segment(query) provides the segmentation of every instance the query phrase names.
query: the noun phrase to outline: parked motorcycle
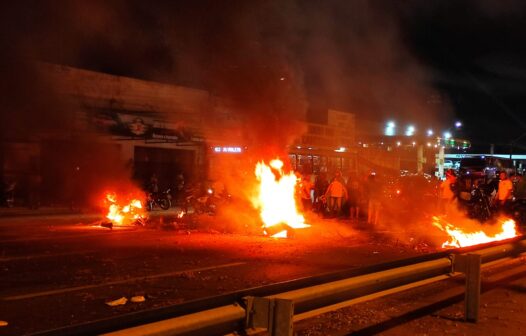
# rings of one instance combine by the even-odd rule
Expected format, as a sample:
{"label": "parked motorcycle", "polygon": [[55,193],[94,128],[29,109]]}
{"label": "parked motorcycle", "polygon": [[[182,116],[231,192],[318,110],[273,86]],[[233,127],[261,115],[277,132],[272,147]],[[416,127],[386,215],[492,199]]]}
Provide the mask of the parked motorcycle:
{"label": "parked motorcycle", "polygon": [[171,206],[171,201],[172,197],[170,193],[170,189],[168,189],[162,192],[152,193],[148,193],[148,198],[146,203],[148,211],[152,211],[155,206],[159,206],[160,208],[164,210],[168,210]]}
{"label": "parked motorcycle", "polygon": [[198,188],[189,189],[191,190],[187,195],[185,199],[186,203],[185,207],[185,211],[188,213],[190,209],[197,214],[204,214],[215,215],[219,206],[225,202],[229,202],[231,197],[229,194],[217,194],[213,188],[210,187],[203,191]]}
{"label": "parked motorcycle", "polygon": [[493,216],[494,210],[491,205],[492,204],[491,193],[488,193],[485,187],[481,186],[475,185],[470,193],[471,195],[469,202],[467,204],[469,217],[484,222],[488,220]]}

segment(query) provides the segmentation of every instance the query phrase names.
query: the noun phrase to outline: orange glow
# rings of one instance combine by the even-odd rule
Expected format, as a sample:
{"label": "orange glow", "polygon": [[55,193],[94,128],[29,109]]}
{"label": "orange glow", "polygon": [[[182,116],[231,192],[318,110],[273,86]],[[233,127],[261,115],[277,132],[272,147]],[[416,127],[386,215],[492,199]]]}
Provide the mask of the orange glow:
{"label": "orange glow", "polygon": [[128,202],[124,202],[123,201],[124,205],[118,203],[117,196],[115,193],[106,193],[106,201],[108,205],[108,212],[106,216],[114,225],[119,226],[124,226],[131,225],[138,221],[141,221],[147,218],[147,215],[142,203],[139,199],[132,199]]}
{"label": "orange glow", "polygon": [[282,230],[284,231],[281,231],[271,236],[271,237],[276,238],[287,238],[288,236],[288,234],[286,230]]}
{"label": "orange glow", "polygon": [[509,219],[500,222],[500,231],[494,234],[490,234],[483,232],[488,230],[482,230],[470,232],[467,232],[445,221],[439,217],[433,217],[433,225],[445,232],[449,235],[450,239],[442,244],[442,248],[454,247],[452,248],[457,248],[481,244],[513,238],[518,235],[515,221]]}
{"label": "orange glow", "polygon": [[[259,188],[257,196],[253,199],[253,203],[256,208],[260,210],[260,215],[263,222],[263,228],[268,228],[280,224],[285,224],[290,227],[296,229],[310,227],[305,222],[304,217],[298,212],[295,197],[297,179],[293,172],[285,173],[283,170],[284,163],[280,160],[276,159],[271,161],[269,165],[263,162],[259,162],[256,166],[255,173],[259,183]],[[278,238],[287,238],[287,230],[283,230],[271,236]]]}

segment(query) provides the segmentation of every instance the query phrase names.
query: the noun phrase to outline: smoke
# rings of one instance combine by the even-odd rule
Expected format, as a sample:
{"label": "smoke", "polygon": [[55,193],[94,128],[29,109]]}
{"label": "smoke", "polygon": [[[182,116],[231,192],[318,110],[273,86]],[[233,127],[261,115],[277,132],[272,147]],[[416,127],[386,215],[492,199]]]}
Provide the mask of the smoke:
{"label": "smoke", "polygon": [[[437,106],[429,103],[429,97],[435,94],[431,79],[425,68],[412,54],[406,43],[400,21],[409,14],[393,5],[363,1],[230,1],[226,3],[214,1],[177,2],[109,1],[96,0],[53,3],[22,1],[6,6],[1,23],[5,44],[10,46],[10,57],[4,63],[6,68],[16,69],[3,83],[17,83],[4,98],[10,99],[9,109],[17,112],[16,117],[5,118],[8,114],[7,109],[2,110],[2,118],[8,121],[7,125],[26,125],[25,131],[37,133],[47,124],[67,132],[70,128],[59,121],[69,119],[71,110],[78,107],[62,101],[45,81],[34,80],[37,76],[29,64],[36,59],[94,70],[205,89],[213,95],[231,102],[231,113],[240,120],[239,134],[250,158],[243,168],[234,159],[216,174],[225,176],[232,170],[242,171],[245,176],[251,174],[256,160],[286,155],[288,146],[307,129],[297,121],[305,118],[309,103],[353,112],[360,118],[380,120],[398,118],[424,124],[431,124],[448,112],[447,103]],[[209,128],[217,127],[212,118],[204,114],[203,124]],[[236,175],[229,184],[239,186],[241,177]],[[178,117],[166,115],[167,120]],[[33,98],[41,94],[42,99]]]}
{"label": "smoke", "polygon": [[[236,102],[236,111],[244,120],[244,137],[249,144],[276,150],[287,145],[305,130],[293,121],[306,117],[307,101],[352,112],[361,117],[372,119],[399,118],[418,123],[431,124],[448,112],[447,102],[438,107],[428,102],[436,93],[425,67],[412,55],[402,30],[401,20],[415,14],[388,4],[354,1],[303,2],[304,1],[234,1],[220,4],[214,1],[198,1],[191,3],[156,3],[147,5],[140,1],[102,1],[53,3],[26,1],[9,7],[2,24],[15,49],[15,58],[36,59],[147,79],[170,82],[208,90],[213,94]],[[411,8],[422,7],[412,3]]]}
{"label": "smoke", "polygon": [[[16,196],[22,198],[32,189],[38,189],[42,195],[42,202],[70,203],[75,207],[88,202],[96,204],[103,188],[117,184],[129,184],[130,167],[120,160],[118,148],[94,134],[79,131],[79,113],[84,107],[80,101],[57,92],[57,85],[46,72],[41,61],[48,61],[53,63],[78,65],[85,56],[84,52],[97,44],[92,41],[107,36],[117,1],[111,7],[102,2],[81,3],[77,2],[44,3],[37,1],[22,1],[2,5],[0,19],[0,45],[5,52],[0,54],[0,137],[2,141],[0,156],[4,164],[1,178],[5,181],[17,181]],[[35,175],[42,175],[42,181],[36,182]]]}

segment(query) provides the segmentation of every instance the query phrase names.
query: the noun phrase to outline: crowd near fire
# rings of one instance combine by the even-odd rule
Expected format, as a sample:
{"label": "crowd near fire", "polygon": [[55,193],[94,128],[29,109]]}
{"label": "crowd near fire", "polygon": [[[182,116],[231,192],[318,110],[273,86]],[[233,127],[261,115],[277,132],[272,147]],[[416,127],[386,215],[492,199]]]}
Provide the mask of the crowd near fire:
{"label": "crowd near fire", "polygon": [[[1,2],[0,17],[0,144],[0,334],[12,335],[171,334],[172,321],[185,334],[254,334],[267,327],[269,335],[418,334],[472,334],[478,332],[460,324],[455,307],[429,302],[426,294],[443,294],[431,289],[457,285],[457,277],[466,277],[466,321],[470,309],[483,314],[488,325],[502,319],[488,317],[497,305],[486,304],[479,310],[480,288],[524,295],[526,276],[526,112],[526,0],[359,1],[239,0],[229,1],[89,0],[57,1],[19,0]],[[375,317],[366,301],[389,293]],[[343,314],[327,314],[312,323],[311,314],[337,309]],[[496,271],[512,264],[521,278]],[[432,311],[435,328],[419,323]],[[521,332],[496,322],[501,329],[491,333]],[[418,325],[412,331],[397,329],[399,323]],[[523,304],[515,313],[526,311],[526,299],[506,300]],[[316,327],[300,331],[307,319]],[[496,282],[487,280],[499,273]]]}
{"label": "crowd near fire", "polygon": [[[374,172],[362,177],[350,174],[346,177],[339,171],[335,171],[329,180],[328,174],[322,173],[313,176],[293,171],[287,163],[277,158],[267,162],[261,161],[256,164],[254,171],[254,194],[250,200],[253,208],[259,212],[260,218],[256,221],[261,227],[261,233],[272,238],[291,238],[298,229],[307,229],[312,226],[306,223],[306,217],[315,218],[316,226],[323,226],[335,221],[342,222],[351,227],[360,227],[366,231],[385,230],[386,225],[397,227],[403,224],[408,238],[415,229],[426,232],[423,238],[432,244],[436,243],[437,248],[458,248],[515,238],[519,235],[520,229],[515,220],[503,211],[494,213],[495,218],[487,218],[483,221],[470,215],[469,210],[461,205],[452,189],[450,177],[442,182],[420,175],[405,177],[382,176]],[[154,184],[148,194],[132,197],[124,193],[119,195],[113,192],[105,194],[106,217],[113,226],[127,226],[146,223],[148,216],[148,210],[153,210],[153,200],[160,194],[154,178]],[[174,202],[173,207],[178,209],[175,215],[176,220],[201,214],[214,215],[224,207],[238,207],[236,203],[217,203],[227,193],[223,184],[217,181],[207,186],[204,194],[176,195],[174,199],[183,199],[182,203]],[[435,193],[426,205],[421,205],[421,213],[408,208],[414,206],[417,199],[403,199],[409,192],[414,192],[417,198],[422,194]],[[407,187],[405,179],[419,181],[420,185],[414,183]],[[401,215],[409,209],[413,216]],[[444,205],[444,194],[450,198]],[[440,243],[436,241],[445,236],[446,240]],[[360,225],[363,220],[368,226]],[[236,208],[238,212],[243,210]]]}

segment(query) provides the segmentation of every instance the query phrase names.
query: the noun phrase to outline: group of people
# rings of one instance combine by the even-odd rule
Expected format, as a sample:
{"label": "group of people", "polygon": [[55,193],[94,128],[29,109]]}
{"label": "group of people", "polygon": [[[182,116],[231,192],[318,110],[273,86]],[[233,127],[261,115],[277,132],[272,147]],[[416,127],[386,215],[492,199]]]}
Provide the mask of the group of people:
{"label": "group of people", "polygon": [[[489,196],[492,200],[492,204],[489,204],[500,211],[505,211],[513,197],[520,199],[526,199],[526,178],[519,174],[514,174],[509,177],[507,172],[503,171],[498,174],[498,179],[491,179],[488,181],[483,181],[477,180],[473,182],[473,188],[481,188],[484,184],[489,190],[490,195]],[[439,191],[440,197],[439,204],[439,208],[442,213],[446,213],[452,204],[454,204],[458,196],[457,176],[453,170],[446,171],[446,179],[440,184]]]}
{"label": "group of people", "polygon": [[365,179],[359,179],[357,175],[350,175],[346,180],[342,175],[340,171],[336,171],[330,180],[325,173],[321,173],[317,176],[311,177],[307,175],[300,177],[301,181],[298,185],[298,192],[304,212],[312,210],[321,214],[327,217],[348,217],[354,220],[360,218],[360,209],[367,207],[368,222],[376,224],[379,220],[380,208],[380,203],[379,199],[380,189],[377,184],[376,176],[373,172]]}

